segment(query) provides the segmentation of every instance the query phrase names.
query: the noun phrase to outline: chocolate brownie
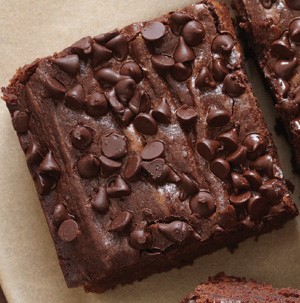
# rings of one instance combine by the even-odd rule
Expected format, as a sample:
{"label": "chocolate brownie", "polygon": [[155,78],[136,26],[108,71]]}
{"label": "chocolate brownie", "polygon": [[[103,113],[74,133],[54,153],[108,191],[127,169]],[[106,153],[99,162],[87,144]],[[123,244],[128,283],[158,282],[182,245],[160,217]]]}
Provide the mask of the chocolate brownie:
{"label": "chocolate brownie", "polygon": [[210,279],[207,283],[201,284],[187,297],[180,303],[226,303],[224,302],[233,303],[265,303],[269,302],[272,303],[276,302],[281,303],[300,303],[300,290],[292,289],[289,288],[277,289],[268,284],[262,283],[258,283],[254,281],[247,281],[243,278],[231,277],[226,276],[223,272]]}
{"label": "chocolate brownie", "polygon": [[241,65],[242,55],[226,8],[214,1],[203,1],[193,5],[165,15],[153,21],[136,23],[127,27],[94,37],[85,37],[54,56],[40,59],[19,70],[8,87],[3,89],[3,97],[11,114],[13,123],[26,157],[55,245],[62,270],[69,287],[84,286],[86,291],[101,292],[109,288],[190,263],[197,257],[225,246],[231,246],[247,238],[279,227],[298,214],[286,186],[273,142]]}
{"label": "chocolate brownie", "polygon": [[248,35],[248,41],[255,54],[261,70],[271,89],[280,119],[285,128],[292,148],[294,163],[298,170],[300,169],[300,110],[299,106],[300,102],[299,75],[300,71],[299,67],[300,51],[299,53],[300,31],[300,2],[296,0],[234,0],[240,19],[240,26]]}

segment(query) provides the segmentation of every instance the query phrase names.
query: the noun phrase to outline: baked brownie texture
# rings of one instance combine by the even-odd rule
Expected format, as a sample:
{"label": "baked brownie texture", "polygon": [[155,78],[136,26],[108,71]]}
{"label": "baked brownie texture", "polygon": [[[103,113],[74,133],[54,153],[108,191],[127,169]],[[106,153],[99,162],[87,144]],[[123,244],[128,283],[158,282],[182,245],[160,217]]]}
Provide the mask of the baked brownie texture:
{"label": "baked brownie texture", "polygon": [[54,56],[38,60],[20,70],[3,93],[22,147],[25,153],[56,248],[61,267],[69,287],[84,286],[86,291],[101,292],[120,283],[128,283],[155,273],[192,263],[193,259],[222,247],[233,245],[247,238],[281,226],[297,214],[284,181],[275,148],[241,65],[242,58],[227,9],[213,0],[202,2],[163,16],[155,21],[136,23],[127,27],[94,37],[86,37]]}
{"label": "baked brownie texture", "polygon": [[293,161],[297,169],[300,170],[300,115],[299,108],[300,100],[299,77],[300,70],[299,65],[300,54],[299,50],[300,36],[300,2],[296,0],[233,0],[239,15],[240,26],[247,35],[247,42],[254,52],[265,78],[271,89],[280,119],[286,130],[293,153]]}
{"label": "baked brownie texture", "polygon": [[280,289],[273,288],[271,285],[263,283],[258,283],[254,281],[247,281],[243,278],[231,277],[226,276],[223,272],[210,279],[207,283],[201,284],[187,297],[180,303],[257,303],[268,302],[275,303],[273,302],[288,303],[296,303],[300,302],[300,290],[292,289],[288,288]]}

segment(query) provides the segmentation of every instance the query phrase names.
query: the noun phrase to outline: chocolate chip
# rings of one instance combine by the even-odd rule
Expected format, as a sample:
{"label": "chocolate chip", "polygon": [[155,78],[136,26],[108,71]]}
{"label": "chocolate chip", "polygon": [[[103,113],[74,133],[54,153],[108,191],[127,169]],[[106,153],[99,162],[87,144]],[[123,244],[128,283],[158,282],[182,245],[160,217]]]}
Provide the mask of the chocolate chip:
{"label": "chocolate chip", "polygon": [[132,220],[133,217],[131,213],[127,211],[123,211],[117,214],[117,215],[112,221],[110,225],[110,230],[119,233],[121,233],[125,231],[130,227]]}
{"label": "chocolate chip", "polygon": [[250,170],[248,170],[244,172],[244,176],[248,181],[252,188],[252,189],[257,191],[262,184],[262,179],[258,172],[256,171]]}
{"label": "chocolate chip", "polygon": [[235,127],[231,129],[230,130],[219,135],[217,139],[219,140],[226,150],[231,152],[236,150],[238,147],[238,132],[236,128]]}
{"label": "chocolate chip", "polygon": [[130,155],[128,158],[123,171],[123,175],[125,179],[130,180],[135,177],[137,176],[141,169],[141,163],[142,163],[141,159],[142,158],[137,155]]}
{"label": "chocolate chip", "polygon": [[237,165],[244,164],[246,162],[247,156],[247,150],[245,146],[241,145],[236,149],[238,150],[235,151],[226,158],[227,161],[233,165]]}
{"label": "chocolate chip", "polygon": [[182,127],[193,127],[198,117],[198,115],[195,109],[186,105],[184,105],[177,109],[176,114],[178,120]]}
{"label": "chocolate chip", "polygon": [[260,0],[260,1],[264,8],[269,9],[273,6],[272,5],[278,0]]}
{"label": "chocolate chip", "polygon": [[80,61],[78,55],[74,54],[75,55],[68,55],[64,57],[54,59],[53,62],[62,70],[68,74],[72,76],[76,75],[78,73],[80,65]]}
{"label": "chocolate chip", "polygon": [[170,123],[171,115],[171,110],[169,105],[166,99],[164,97],[161,102],[154,105],[154,108],[152,112],[152,117],[159,123],[165,124],[169,124]]}
{"label": "chocolate chip", "polygon": [[102,136],[101,139],[102,151],[106,157],[114,159],[117,159],[123,157],[127,152],[127,147],[126,138],[122,135],[112,132],[112,133]]}
{"label": "chocolate chip", "polygon": [[192,20],[192,18],[188,15],[184,13],[180,13],[176,12],[174,13],[172,13],[169,18],[169,25],[173,34],[178,35],[181,33],[181,28],[182,30],[183,25]]}
{"label": "chocolate chip", "polygon": [[66,242],[70,242],[74,240],[78,237],[79,233],[79,229],[78,225],[74,220],[70,219],[63,221],[58,230],[58,235],[60,238],[62,240]]}
{"label": "chocolate chip", "polygon": [[150,161],[156,159],[154,158],[159,158],[164,156],[165,148],[165,146],[163,142],[159,141],[152,141],[145,146],[141,154],[142,159],[146,161]]}
{"label": "chocolate chip", "polygon": [[136,130],[142,134],[151,136],[156,134],[158,130],[157,124],[156,122],[151,115],[144,113],[139,113],[135,118],[133,124]]}
{"label": "chocolate chip", "polygon": [[101,44],[103,44],[107,42],[112,39],[118,35],[119,35],[119,30],[117,29],[115,29],[111,31],[104,34],[100,34],[100,35],[94,37],[93,39],[97,42]]}
{"label": "chocolate chip", "polygon": [[55,159],[52,152],[50,150],[39,165],[39,170],[42,174],[43,173],[50,175],[54,177],[58,177],[60,174],[61,170],[59,165]]}
{"label": "chocolate chip", "polygon": [[71,45],[71,47],[70,47],[73,53],[75,53],[79,55],[87,55],[91,53],[92,51],[92,45],[91,47],[92,42],[92,38],[89,36],[83,38]]}
{"label": "chocolate chip", "polygon": [[210,109],[207,116],[206,121],[210,127],[221,127],[229,123],[231,116],[226,110],[222,110],[214,108],[210,108]]}
{"label": "chocolate chip", "polygon": [[42,158],[42,152],[40,147],[37,143],[33,142],[31,142],[26,150],[25,156],[26,154],[26,159],[29,164],[36,165],[41,162]]}
{"label": "chocolate chip", "polygon": [[242,175],[238,173],[234,172],[232,174],[231,172],[231,177],[233,186],[235,191],[237,192],[250,189],[250,185],[247,179]]}
{"label": "chocolate chip", "polygon": [[17,110],[13,113],[12,120],[13,126],[16,132],[20,134],[22,134],[27,133],[27,132],[29,129],[29,116],[26,112],[18,110]]}
{"label": "chocolate chip", "polygon": [[186,44],[182,36],[181,38],[180,36],[178,44],[173,56],[175,62],[179,63],[183,63],[187,62],[192,61],[195,59],[195,54],[193,50]]}
{"label": "chocolate chip", "polygon": [[107,197],[106,190],[104,186],[100,186],[98,192],[94,198],[91,202],[93,209],[100,213],[105,213],[108,211],[109,207],[109,202]]}
{"label": "chocolate chip", "polygon": [[97,157],[91,154],[87,154],[80,159],[77,164],[78,171],[81,177],[84,178],[93,178],[97,176],[99,171],[99,161]]}
{"label": "chocolate chip", "polygon": [[269,203],[268,205],[267,199],[258,194],[250,198],[248,205],[248,211],[251,219],[254,220],[261,219],[263,216],[267,214],[270,208]]}
{"label": "chocolate chip", "polygon": [[207,139],[203,138],[197,142],[197,150],[200,155],[205,159],[208,160],[212,160],[215,156],[220,146],[220,145],[219,141]]}
{"label": "chocolate chip", "polygon": [[291,40],[292,41],[296,43],[300,43],[300,18],[296,18],[290,23],[289,28],[289,37]]}
{"label": "chocolate chip", "polygon": [[174,79],[175,80],[179,82],[183,82],[187,80],[192,74],[192,68],[190,65],[182,63],[177,63],[173,66],[172,71],[172,76]]}
{"label": "chocolate chip", "polygon": [[168,239],[173,242],[180,243],[182,243],[188,239],[191,235],[193,231],[193,229],[186,223],[182,221],[174,221],[172,222],[167,224],[159,223],[157,226],[158,230]]}
{"label": "chocolate chip", "polygon": [[106,93],[106,99],[107,99],[109,103],[112,108],[117,114],[122,116],[125,112],[125,108],[123,104],[120,102],[119,101],[117,97],[114,89],[111,90],[107,92]]}
{"label": "chocolate chip", "polygon": [[197,21],[189,21],[182,29],[182,36],[187,44],[192,47],[200,44],[203,42],[205,35],[205,31],[204,27],[202,23]]}
{"label": "chocolate chip", "polygon": [[37,190],[40,195],[45,195],[49,193],[56,187],[57,182],[57,178],[48,175],[42,174],[37,174],[35,181]]}
{"label": "chocolate chip", "polygon": [[209,70],[210,70],[215,81],[222,82],[227,74],[229,73],[229,70],[227,66],[228,64],[225,60],[221,58],[216,58],[218,59],[213,59],[213,60],[209,65]]}
{"label": "chocolate chip", "polygon": [[271,54],[274,58],[275,57],[282,59],[288,59],[294,56],[294,52],[291,48],[291,45],[288,37],[288,33],[289,32],[285,31],[280,38],[273,42],[271,46]]}
{"label": "chocolate chip", "polygon": [[123,64],[120,69],[120,74],[123,75],[131,77],[136,83],[139,83],[143,78],[143,73],[142,69],[136,62],[132,61],[128,61]]}
{"label": "chocolate chip", "polygon": [[247,135],[244,139],[242,144],[247,148],[247,155],[250,160],[254,160],[260,156],[266,151],[268,144],[266,137],[256,133],[252,133],[252,134]]}
{"label": "chocolate chip", "polygon": [[132,121],[135,115],[134,114],[129,108],[125,108],[123,113],[118,115],[121,121],[123,126],[127,127]]}
{"label": "chocolate chip", "polygon": [[65,99],[65,103],[67,107],[76,109],[80,109],[83,107],[85,100],[85,93],[81,84],[78,84],[67,92]]}
{"label": "chocolate chip", "polygon": [[66,91],[66,89],[64,85],[57,80],[49,76],[47,76],[46,75],[44,84],[45,92],[45,97],[59,98],[63,97]]}
{"label": "chocolate chip", "polygon": [[100,64],[109,61],[113,56],[113,55],[112,51],[105,47],[96,43],[93,43],[92,48],[92,57],[91,62],[93,67],[95,67]]}
{"label": "chocolate chip", "polygon": [[258,158],[253,162],[250,164],[251,168],[253,168],[259,171],[262,171],[266,173],[268,177],[273,177],[273,160],[271,156],[267,154]]}
{"label": "chocolate chip", "polygon": [[128,185],[125,181],[121,176],[117,176],[109,181],[107,185],[107,193],[108,197],[115,198],[121,198],[127,196],[128,196],[131,194],[131,190]]}
{"label": "chocolate chip", "polygon": [[281,99],[276,105],[276,109],[280,112],[293,118],[297,116],[299,112],[299,106],[294,100],[290,99]]}
{"label": "chocolate chip", "polygon": [[103,86],[104,87],[115,85],[117,82],[124,78],[124,76],[122,76],[113,70],[109,68],[101,68],[103,69],[99,69],[95,74],[95,77]]}
{"label": "chocolate chip", "polygon": [[202,67],[196,79],[195,84],[196,87],[201,89],[202,88],[214,88],[216,87],[216,83],[213,78],[211,73],[208,69],[207,67]]}
{"label": "chocolate chip", "polygon": [[251,194],[252,195],[250,191],[246,191],[241,193],[235,194],[231,194],[229,198],[230,202],[235,206],[238,206],[245,205],[247,201],[251,198]]}
{"label": "chocolate chip", "polygon": [[53,224],[57,226],[61,224],[64,221],[69,219],[69,215],[66,206],[63,204],[60,203],[56,205],[54,209],[52,218],[53,220]]}
{"label": "chocolate chip", "polygon": [[79,126],[79,124],[71,133],[71,139],[72,145],[76,148],[80,150],[83,150],[90,146],[91,143],[93,138],[92,139],[92,134],[90,130],[87,128],[83,126]]}
{"label": "chocolate chip", "polygon": [[278,79],[278,85],[279,85],[278,89],[279,93],[282,97],[286,97],[290,89],[290,86],[288,82],[284,80],[280,79]]}
{"label": "chocolate chip", "polygon": [[136,84],[134,80],[129,78],[127,79],[123,79],[118,82],[115,87],[115,91],[118,98],[123,104],[125,103],[133,97],[136,88]]}
{"label": "chocolate chip", "polygon": [[102,155],[99,159],[100,160],[101,174],[102,177],[107,177],[113,174],[117,171],[122,167],[122,163],[108,158]]}
{"label": "chocolate chip", "polygon": [[229,176],[230,172],[230,164],[226,160],[219,158],[216,159],[210,163],[210,168],[213,173],[219,178],[221,179],[225,179]]}
{"label": "chocolate chip", "polygon": [[151,105],[151,100],[149,94],[148,95],[145,91],[141,91],[140,100],[140,105],[139,112],[143,112],[147,113],[150,112],[152,104]]}
{"label": "chocolate chip", "polygon": [[234,46],[234,41],[230,34],[220,34],[214,38],[212,44],[212,51],[218,53],[228,55],[230,54]]}
{"label": "chocolate chip", "polygon": [[296,10],[300,10],[300,0],[285,0],[287,6],[291,9]]}
{"label": "chocolate chip", "polygon": [[180,176],[181,180],[180,181],[180,186],[181,190],[180,195],[180,200],[184,201],[186,199],[190,196],[194,195],[195,194],[199,191],[199,187],[197,183],[190,177],[187,175],[183,173]]}
{"label": "chocolate chip", "polygon": [[145,40],[150,41],[156,41],[163,37],[164,36],[166,32],[166,28],[164,24],[160,22],[156,21],[151,21],[146,23],[142,30],[142,35]]}
{"label": "chocolate chip", "polygon": [[99,117],[105,115],[108,111],[108,103],[104,94],[102,94],[104,93],[94,92],[90,95],[89,95],[86,101],[86,108],[85,110],[87,114],[93,117]]}
{"label": "chocolate chip", "polygon": [[121,61],[126,59],[126,58],[128,54],[128,43],[126,37],[122,35],[118,35],[106,43],[106,47],[112,50],[116,59]]}
{"label": "chocolate chip", "polygon": [[242,80],[239,76],[238,74],[228,74],[224,79],[223,91],[229,95],[230,97],[234,98],[238,97],[244,93],[246,89],[246,87]]}
{"label": "chocolate chip", "polygon": [[296,57],[292,58],[294,59],[288,60],[277,60],[274,67],[274,70],[277,76],[285,80],[289,80],[292,76],[294,72],[298,65],[298,62]]}
{"label": "chocolate chip", "polygon": [[174,59],[172,57],[165,55],[154,55],[151,57],[151,61],[154,68],[159,74],[164,75],[168,73],[171,70],[175,63]]}
{"label": "chocolate chip", "polygon": [[201,191],[191,198],[189,204],[191,209],[193,213],[200,217],[208,218],[209,217],[215,212],[216,206],[215,199],[209,192]]}
{"label": "chocolate chip", "polygon": [[172,183],[176,183],[176,184],[180,182],[181,180],[181,179],[177,173],[168,165],[165,165],[164,167],[164,171],[163,173],[164,177],[164,181]]}
{"label": "chocolate chip", "polygon": [[150,248],[152,245],[152,236],[151,231],[147,224],[147,222],[143,221],[134,228],[130,235],[129,242],[132,247],[140,250]]}
{"label": "chocolate chip", "polygon": [[274,205],[279,204],[281,200],[285,189],[284,188],[283,184],[277,179],[270,179],[266,181],[265,181],[261,187],[259,188],[259,192],[260,192],[262,196],[266,198],[270,204]]}
{"label": "chocolate chip", "polygon": [[164,171],[165,161],[163,158],[158,158],[149,162],[142,162],[142,166],[150,175],[153,180],[159,180],[162,176]]}

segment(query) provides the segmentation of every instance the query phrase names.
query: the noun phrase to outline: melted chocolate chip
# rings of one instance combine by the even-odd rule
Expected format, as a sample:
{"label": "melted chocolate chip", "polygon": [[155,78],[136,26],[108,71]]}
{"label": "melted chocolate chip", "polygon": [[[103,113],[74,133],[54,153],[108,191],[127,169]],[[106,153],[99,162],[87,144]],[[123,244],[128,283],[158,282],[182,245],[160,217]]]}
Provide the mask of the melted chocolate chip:
{"label": "melted chocolate chip", "polygon": [[248,170],[244,172],[244,176],[248,181],[251,186],[252,189],[257,191],[262,184],[262,179],[258,172],[256,171],[250,170]]}
{"label": "melted chocolate chip", "polygon": [[25,152],[27,162],[30,164],[36,165],[40,163],[43,157],[42,156],[42,152],[40,147],[37,143],[33,142],[32,141],[26,150],[26,154]]}
{"label": "melted chocolate chip", "polygon": [[292,58],[294,59],[288,60],[277,60],[274,67],[274,70],[277,76],[285,80],[289,80],[292,76],[295,70],[298,65],[298,62],[296,57]]}
{"label": "melted chocolate chip", "polygon": [[86,108],[85,110],[87,114],[93,117],[99,117],[105,115],[108,111],[108,103],[104,94],[102,93],[97,92],[93,92],[90,96],[88,96],[86,103]]}
{"label": "melted chocolate chip", "polygon": [[300,10],[300,0],[285,0],[287,6],[291,9],[296,10]]}
{"label": "melted chocolate chip", "polygon": [[159,223],[157,226],[158,230],[168,239],[173,242],[180,243],[182,243],[188,239],[191,235],[193,231],[193,230],[190,225],[182,221],[174,221],[172,222],[167,224]]}
{"label": "melted chocolate chip", "polygon": [[16,132],[20,134],[22,134],[27,133],[27,132],[29,129],[29,116],[26,112],[18,110],[17,110],[13,113],[12,120],[13,126]]}
{"label": "melted chocolate chip", "polygon": [[211,73],[207,67],[202,67],[196,79],[195,84],[197,88],[214,88],[216,87],[216,83]]}
{"label": "melted chocolate chip", "polygon": [[139,83],[143,78],[143,73],[142,69],[136,62],[132,61],[128,61],[123,64],[120,69],[120,74],[122,75],[131,77],[136,83]]}
{"label": "melted chocolate chip", "polygon": [[212,43],[212,51],[218,53],[228,55],[230,54],[234,46],[234,42],[232,37],[228,34],[219,34],[219,35],[215,37]]}
{"label": "melted chocolate chip", "polygon": [[62,240],[66,242],[70,242],[74,240],[78,237],[79,233],[79,228],[77,223],[72,219],[70,219],[63,221],[58,230],[58,235],[60,238]]}
{"label": "melted chocolate chip", "polygon": [[66,206],[63,204],[60,203],[56,205],[54,209],[52,218],[53,220],[53,224],[57,226],[61,224],[64,221],[69,219],[69,215]]}
{"label": "melted chocolate chip", "polygon": [[156,122],[151,115],[144,113],[139,113],[135,118],[133,124],[136,130],[142,134],[151,136],[156,134],[158,130],[157,124]]}
{"label": "melted chocolate chip", "polygon": [[80,109],[83,107],[85,100],[85,93],[81,84],[78,84],[67,92],[65,98],[65,103],[67,107],[75,109]]}
{"label": "melted chocolate chip", "polygon": [[64,85],[57,80],[49,76],[46,76],[45,78],[44,85],[45,93],[45,97],[60,98],[62,98],[64,95],[66,91],[66,89]]}
{"label": "melted chocolate chip", "polygon": [[232,128],[232,129],[219,135],[217,139],[219,140],[226,150],[231,152],[236,150],[238,147],[238,131],[236,128]]}
{"label": "melted chocolate chip", "polygon": [[95,74],[95,78],[105,87],[114,85],[119,81],[122,79],[124,79],[124,76],[122,76],[113,70],[109,68],[101,68],[103,69],[99,69]]}
{"label": "melted chocolate chip", "polygon": [[105,135],[101,137],[101,141],[102,151],[106,157],[114,159],[117,159],[123,157],[127,152],[127,147],[126,138],[122,135],[112,132],[111,134]]}
{"label": "melted chocolate chip", "polygon": [[150,248],[152,245],[152,235],[149,227],[147,224],[147,222],[143,221],[134,228],[130,235],[129,242],[132,247],[140,250]]}
{"label": "melted chocolate chip", "polygon": [[146,161],[150,161],[156,159],[156,158],[160,158],[164,156],[165,148],[165,146],[163,142],[159,141],[152,141],[145,146],[141,154],[142,159]]}
{"label": "melted chocolate chip", "polygon": [[251,194],[252,195],[250,191],[246,191],[241,193],[235,194],[231,194],[229,199],[232,205],[237,206],[245,205],[247,201],[251,198]]}
{"label": "melted chocolate chip", "polygon": [[300,18],[296,18],[290,23],[289,28],[289,36],[290,40],[296,43],[300,43]]}
{"label": "melted chocolate chip", "polygon": [[178,44],[173,56],[176,63],[183,63],[187,62],[192,61],[195,59],[195,54],[193,50],[187,45],[182,37],[180,37],[179,40]]}
{"label": "melted chocolate chip", "polygon": [[207,139],[203,138],[197,142],[197,150],[200,155],[205,159],[207,160],[211,160],[216,156],[217,150],[218,150],[220,146],[220,142],[219,141]]}
{"label": "melted chocolate chip", "polygon": [[229,176],[230,172],[230,164],[226,160],[219,158],[216,159],[210,163],[210,168],[213,173],[219,178],[221,179],[225,179]]}
{"label": "melted chocolate chip", "polygon": [[225,78],[224,80],[223,91],[229,95],[230,97],[234,98],[238,97],[244,93],[246,89],[246,87],[242,80],[238,75],[239,74],[228,74]]}
{"label": "melted chocolate chip", "polygon": [[190,196],[191,196],[197,193],[199,190],[198,184],[190,177],[183,173],[183,174],[180,175],[180,186],[181,190],[180,195],[180,200],[184,201],[186,199]]}
{"label": "melted chocolate chip", "polygon": [[193,213],[200,217],[208,218],[209,217],[215,212],[216,206],[215,199],[209,192],[201,191],[200,192],[191,198],[189,204],[191,209]]}
{"label": "melted chocolate chip", "polygon": [[159,180],[163,175],[165,163],[165,160],[161,158],[156,158],[158,159],[153,160],[150,162],[142,162],[142,166],[150,175],[153,180]]}
{"label": "melted chocolate chip", "polygon": [[267,154],[256,159],[250,166],[256,170],[265,172],[269,177],[273,177],[273,160],[271,156]]}
{"label": "melted chocolate chip", "polygon": [[80,150],[83,150],[90,146],[91,142],[92,144],[93,137],[91,132],[87,127],[81,126],[77,126],[71,133],[71,139],[72,145],[76,148]]}
{"label": "melted chocolate chip", "polygon": [[210,127],[221,127],[229,123],[231,116],[226,110],[221,110],[213,108],[210,108],[210,109],[207,116],[206,121]]}
{"label": "melted chocolate chip", "polygon": [[184,13],[174,12],[176,13],[172,13],[169,18],[169,25],[174,35],[180,35],[183,25],[192,20],[192,19],[188,14]]}
{"label": "melted chocolate chip", "polygon": [[270,204],[274,205],[279,204],[282,198],[284,190],[284,188],[281,182],[277,179],[270,179],[266,181],[265,181],[261,187],[259,188],[259,192],[260,192],[262,196],[266,198]]}
{"label": "melted chocolate chip", "polygon": [[49,175],[41,174],[37,174],[35,181],[37,190],[40,195],[45,195],[49,193],[56,187],[57,180],[58,179]]}
{"label": "melted chocolate chip", "polygon": [[58,177],[60,174],[61,170],[59,165],[55,159],[52,152],[50,150],[39,165],[39,171],[42,173],[50,175],[54,177]]}
{"label": "melted chocolate chip", "polygon": [[192,47],[200,44],[203,42],[205,35],[205,31],[204,27],[202,23],[197,21],[189,21],[182,29],[182,36],[187,44]]}
{"label": "melted chocolate chip", "polygon": [[105,47],[96,43],[93,43],[92,48],[92,57],[91,62],[93,67],[95,67],[100,64],[109,61],[113,56],[113,55],[112,51]]}
{"label": "melted chocolate chip", "polygon": [[246,147],[245,147],[241,145],[241,146],[238,147],[236,151],[229,155],[226,159],[227,161],[233,165],[237,165],[244,164],[246,162],[247,156],[247,151]]}
{"label": "melted chocolate chip", "polygon": [[125,179],[130,180],[135,177],[137,176],[141,169],[141,165],[142,161],[140,156],[136,155],[130,155],[128,158],[123,171],[123,175]]}
{"label": "melted chocolate chip", "polygon": [[164,24],[160,22],[156,21],[149,21],[151,22],[147,22],[142,30],[142,35],[145,40],[150,41],[156,41],[160,39],[164,36],[166,32],[166,28]]}
{"label": "melted chocolate chip", "polygon": [[171,115],[171,111],[170,107],[165,98],[163,98],[161,102],[156,104],[155,105],[153,110],[152,113],[153,118],[159,123],[165,124],[169,124],[170,123]]}
{"label": "melted chocolate chip", "polygon": [[117,176],[109,181],[107,185],[107,193],[108,197],[115,198],[121,198],[127,196],[128,196],[131,194],[131,190],[128,185],[125,181],[121,176]]}
{"label": "melted chocolate chip", "polygon": [[110,230],[119,233],[121,233],[125,231],[130,227],[133,217],[131,213],[127,211],[123,211],[117,214],[117,215],[112,221],[110,225]]}
{"label": "melted chocolate chip", "polygon": [[238,173],[234,172],[232,174],[231,172],[231,177],[233,186],[235,191],[237,192],[250,189],[250,185],[247,179],[242,175]]}
{"label": "melted chocolate chip", "polygon": [[285,31],[280,38],[273,42],[271,46],[271,53],[273,57],[276,57],[282,59],[288,59],[294,56],[294,52],[291,48],[291,45],[289,40],[288,33],[289,32]]}
{"label": "melted chocolate chip", "polygon": [[224,59],[220,58],[216,59],[212,59],[214,60],[209,64],[209,69],[215,81],[220,82],[222,82],[227,74],[229,73],[229,69],[227,68],[227,64],[228,64]]}
{"label": "melted chocolate chip", "polygon": [[97,176],[99,171],[99,161],[97,157],[91,154],[87,154],[80,159],[77,164],[78,171],[81,177],[84,178],[93,178]]}
{"label": "melted chocolate chip", "polygon": [[260,219],[265,215],[267,214],[270,208],[269,203],[268,205],[267,199],[262,196],[258,194],[250,198],[248,205],[248,210],[250,217],[252,220],[256,220]]}
{"label": "melted chocolate chip", "polygon": [[107,197],[106,190],[104,186],[100,186],[98,192],[94,198],[91,202],[93,209],[100,213],[105,213],[108,211],[109,207],[109,202]]}
{"label": "melted chocolate chip", "polygon": [[115,91],[118,98],[123,104],[125,103],[133,97],[136,88],[136,84],[134,80],[129,78],[127,79],[123,79],[118,82],[115,87]]}
{"label": "melted chocolate chip", "polygon": [[121,61],[126,59],[126,58],[128,54],[128,43],[126,37],[122,35],[118,35],[116,36],[106,43],[106,47],[112,50],[114,55],[116,59]]}
{"label": "melted chocolate chip", "polygon": [[255,133],[253,133],[246,136],[243,141],[243,145],[247,148],[247,155],[250,160],[254,160],[260,156],[266,151],[268,144],[267,139],[263,136],[259,134]]}
{"label": "melted chocolate chip", "polygon": [[71,47],[70,47],[73,53],[75,53],[81,56],[84,55],[89,55],[92,51],[92,38],[89,36],[83,38],[71,45]]}
{"label": "melted chocolate chip", "polygon": [[179,82],[183,82],[187,80],[192,74],[192,68],[190,65],[182,63],[177,63],[173,66],[172,71],[172,76],[174,79],[175,80]]}
{"label": "melted chocolate chip", "polygon": [[99,159],[100,160],[101,174],[102,177],[107,177],[113,174],[117,171],[122,167],[122,162],[119,162],[108,158],[102,155]]}
{"label": "melted chocolate chip", "polygon": [[157,73],[158,73],[161,75],[165,75],[170,71],[171,71],[175,63],[174,59],[172,57],[165,55],[154,55],[151,57],[151,61],[153,66]]}
{"label": "melted chocolate chip", "polygon": [[72,76],[74,76],[78,73],[80,65],[80,61],[78,55],[74,54],[75,55],[68,55],[64,57],[54,59],[53,62],[63,71]]}
{"label": "melted chocolate chip", "polygon": [[195,109],[186,105],[184,105],[177,109],[176,114],[178,120],[182,127],[193,127],[198,117],[198,115]]}

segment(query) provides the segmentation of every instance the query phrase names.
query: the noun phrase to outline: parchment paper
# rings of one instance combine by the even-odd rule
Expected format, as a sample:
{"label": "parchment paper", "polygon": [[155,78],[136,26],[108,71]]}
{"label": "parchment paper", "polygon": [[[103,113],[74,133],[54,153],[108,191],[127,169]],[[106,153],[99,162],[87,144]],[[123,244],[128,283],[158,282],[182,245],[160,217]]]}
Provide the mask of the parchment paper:
{"label": "parchment paper", "polygon": [[[199,283],[220,271],[272,283],[279,287],[300,287],[300,219],[290,222],[282,229],[260,237],[258,242],[251,238],[240,245],[238,250],[232,255],[226,248],[211,255],[199,258],[192,266],[162,274],[157,274],[141,282],[137,282],[132,285],[120,287],[100,295],[86,294],[80,289],[69,290],[65,284],[43,214],[16,135],[12,127],[9,115],[4,103],[0,103],[0,281],[9,303],[27,303],[31,302],[60,303],[119,303],[149,302],[165,303],[178,302]],[[150,19],[193,2],[186,0],[130,0],[124,1],[110,0],[35,0],[0,0],[0,86],[6,85],[17,68],[36,59],[60,50],[86,35],[95,35],[138,21]],[[250,62],[250,75],[257,95],[261,103],[272,132],[275,118],[271,99],[264,89],[260,78]],[[300,178],[292,174],[288,145],[284,138],[275,136],[285,174],[296,186],[294,198],[299,207]]]}

